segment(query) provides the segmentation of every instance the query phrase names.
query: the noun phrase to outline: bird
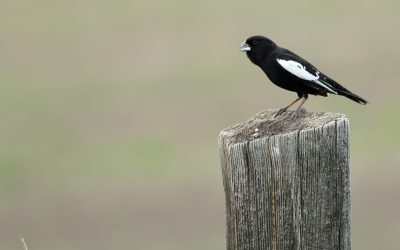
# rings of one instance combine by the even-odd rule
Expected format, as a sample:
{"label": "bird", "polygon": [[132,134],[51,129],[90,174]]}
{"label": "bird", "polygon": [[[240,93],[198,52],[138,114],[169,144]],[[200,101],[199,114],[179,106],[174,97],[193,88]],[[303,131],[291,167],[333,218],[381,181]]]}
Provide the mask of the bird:
{"label": "bird", "polygon": [[251,62],[260,67],[270,80],[274,84],[284,89],[291,91],[296,92],[298,97],[288,105],[278,110],[275,116],[278,116],[286,111],[297,102],[301,100],[300,104],[293,114],[293,119],[298,117],[299,111],[310,95],[322,96],[326,97],[331,94],[344,96],[360,104],[365,105],[368,101],[357,95],[351,92],[331,78],[324,74],[314,66],[306,60],[289,50],[279,46],[267,37],[257,35],[247,38],[240,46],[240,50],[246,53]]}

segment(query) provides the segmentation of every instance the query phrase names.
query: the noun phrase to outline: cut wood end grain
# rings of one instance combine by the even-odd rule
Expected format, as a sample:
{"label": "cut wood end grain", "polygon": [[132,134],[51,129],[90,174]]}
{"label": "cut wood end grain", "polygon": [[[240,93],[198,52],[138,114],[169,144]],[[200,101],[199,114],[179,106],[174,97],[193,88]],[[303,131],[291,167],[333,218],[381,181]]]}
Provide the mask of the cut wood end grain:
{"label": "cut wood end grain", "polygon": [[286,134],[295,131],[311,129],[322,126],[328,123],[341,120],[347,120],[347,116],[343,114],[324,112],[309,112],[302,108],[297,119],[291,119],[294,111],[288,111],[276,117],[274,116],[279,110],[267,110],[258,113],[247,121],[223,130],[220,134],[220,138],[223,137],[226,143],[230,144],[233,143],[238,143],[279,134]]}

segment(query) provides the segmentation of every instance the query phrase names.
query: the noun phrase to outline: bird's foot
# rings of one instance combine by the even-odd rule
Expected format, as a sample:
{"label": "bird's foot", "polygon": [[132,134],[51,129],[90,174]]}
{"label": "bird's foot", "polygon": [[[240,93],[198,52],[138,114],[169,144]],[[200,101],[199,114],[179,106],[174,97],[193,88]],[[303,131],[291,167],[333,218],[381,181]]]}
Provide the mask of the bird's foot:
{"label": "bird's foot", "polygon": [[307,111],[303,108],[298,108],[297,110],[292,113],[290,118],[291,120],[295,120],[299,118],[301,115],[302,112],[303,114]]}
{"label": "bird's foot", "polygon": [[296,120],[299,116],[299,110],[295,110],[297,111],[293,112],[291,116],[290,115],[290,119],[293,121]]}
{"label": "bird's foot", "polygon": [[273,116],[276,117],[287,111],[287,107],[286,107],[279,109],[275,115]]}

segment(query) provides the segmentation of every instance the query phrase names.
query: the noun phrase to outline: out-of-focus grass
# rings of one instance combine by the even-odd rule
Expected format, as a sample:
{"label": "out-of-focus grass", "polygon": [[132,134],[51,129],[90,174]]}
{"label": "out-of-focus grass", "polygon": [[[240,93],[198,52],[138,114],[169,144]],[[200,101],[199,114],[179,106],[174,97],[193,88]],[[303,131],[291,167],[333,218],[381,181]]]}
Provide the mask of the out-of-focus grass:
{"label": "out-of-focus grass", "polygon": [[394,198],[399,187],[396,178],[400,162],[398,100],[397,67],[400,61],[398,1],[337,1],[328,3],[319,1],[285,2],[280,1],[238,2],[207,1],[203,2],[171,1],[56,1],[41,0],[35,1],[4,1],[0,3],[0,204],[0,249],[21,249],[18,235],[22,233],[30,249],[218,249],[224,248],[224,200],[220,175],[216,138],[221,129],[244,120],[263,109],[282,107],[296,96],[277,88],[238,51],[238,46],[248,35],[264,34],[310,60],[351,90],[370,100],[365,108],[340,97],[310,98],[306,105],[309,110],[347,113],[351,121],[351,145],[353,205],[353,246],[357,249],[395,249],[400,218],[394,209],[400,205]]}

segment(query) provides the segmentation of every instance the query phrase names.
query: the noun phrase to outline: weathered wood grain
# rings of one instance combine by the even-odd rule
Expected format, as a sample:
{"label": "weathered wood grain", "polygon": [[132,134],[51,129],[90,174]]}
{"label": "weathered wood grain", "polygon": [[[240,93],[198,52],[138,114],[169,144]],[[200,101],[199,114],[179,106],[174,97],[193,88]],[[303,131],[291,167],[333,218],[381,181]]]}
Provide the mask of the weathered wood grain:
{"label": "weathered wood grain", "polygon": [[345,115],[329,113],[309,113],[303,110],[297,120],[290,120],[291,112],[275,118],[276,111],[269,110],[258,114],[246,122],[221,131],[219,138],[220,155],[226,204],[227,250],[245,249],[351,249],[350,231],[351,211],[349,169],[348,120]]}

